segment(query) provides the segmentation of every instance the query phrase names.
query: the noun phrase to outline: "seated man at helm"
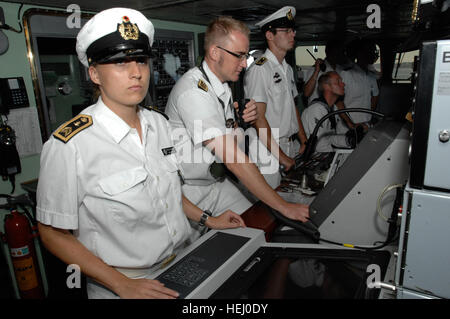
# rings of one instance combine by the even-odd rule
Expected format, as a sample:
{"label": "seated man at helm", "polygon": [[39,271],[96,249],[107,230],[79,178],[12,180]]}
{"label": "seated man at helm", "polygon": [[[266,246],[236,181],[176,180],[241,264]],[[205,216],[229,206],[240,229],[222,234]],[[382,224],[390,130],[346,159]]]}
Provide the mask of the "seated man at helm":
{"label": "seated man at helm", "polygon": [[[313,100],[308,108],[304,110],[301,118],[306,134],[309,139],[319,121],[325,116],[332,111],[339,96],[345,95],[345,85],[338,73],[334,71],[330,71],[320,76],[318,82],[319,98]],[[331,116],[323,122],[317,132],[317,143],[315,151],[320,152],[332,152],[334,147],[343,148],[355,148],[356,142],[355,130],[351,130],[345,135],[336,133],[336,116]]]}

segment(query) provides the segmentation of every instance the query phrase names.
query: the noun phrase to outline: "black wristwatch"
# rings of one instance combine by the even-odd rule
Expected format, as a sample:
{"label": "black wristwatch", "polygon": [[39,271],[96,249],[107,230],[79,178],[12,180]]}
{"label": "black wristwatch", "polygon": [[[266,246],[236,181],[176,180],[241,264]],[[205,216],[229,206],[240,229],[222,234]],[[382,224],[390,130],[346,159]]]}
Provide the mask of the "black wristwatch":
{"label": "black wristwatch", "polygon": [[204,226],[205,226],[206,221],[211,215],[212,217],[212,213],[208,210],[204,210],[202,215],[198,224],[198,225],[203,227]]}

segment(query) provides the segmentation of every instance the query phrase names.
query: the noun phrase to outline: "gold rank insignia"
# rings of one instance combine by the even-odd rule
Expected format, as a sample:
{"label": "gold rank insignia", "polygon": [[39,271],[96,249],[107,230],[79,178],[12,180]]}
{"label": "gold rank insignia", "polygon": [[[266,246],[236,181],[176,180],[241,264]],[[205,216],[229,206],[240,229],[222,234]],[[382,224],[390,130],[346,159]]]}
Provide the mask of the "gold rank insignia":
{"label": "gold rank insignia", "polygon": [[205,91],[206,92],[208,91],[208,87],[206,83],[201,79],[198,82],[198,88],[199,88]]}
{"label": "gold rank insignia", "polygon": [[177,254],[173,254],[171,255],[161,262],[159,269],[163,269],[165,268],[175,259],[176,255]]}
{"label": "gold rank insignia", "polygon": [[267,59],[266,57],[262,57],[256,61],[255,64],[258,65],[263,65],[266,61],[267,63]]}
{"label": "gold rank insignia", "polygon": [[128,40],[135,40],[139,39],[139,29],[136,24],[132,24],[127,16],[123,16],[122,19],[122,23],[118,25],[118,30],[123,39]]}
{"label": "gold rank insignia", "polygon": [[290,8],[286,15],[288,20],[293,20],[293,16]]}
{"label": "gold rank insignia", "polygon": [[168,115],[161,111],[156,108],[158,107],[152,106],[142,106],[146,109],[151,110],[149,111],[154,111],[162,115],[168,120],[169,120],[169,119]]}
{"label": "gold rank insignia", "polygon": [[81,131],[93,124],[92,117],[88,115],[83,114],[79,114],[79,115],[63,124],[58,130],[53,133],[54,137],[66,143],[74,136]]}

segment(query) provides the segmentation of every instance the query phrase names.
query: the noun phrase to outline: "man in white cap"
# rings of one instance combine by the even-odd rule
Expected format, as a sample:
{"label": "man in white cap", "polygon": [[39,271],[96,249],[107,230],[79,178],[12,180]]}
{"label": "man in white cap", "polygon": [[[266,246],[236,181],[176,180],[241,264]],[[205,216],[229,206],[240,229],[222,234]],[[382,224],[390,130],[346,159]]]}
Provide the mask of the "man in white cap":
{"label": "man in white cap", "polygon": [[[256,61],[245,73],[245,96],[255,100],[258,110],[258,118],[255,123],[260,139],[273,154],[279,153],[279,161],[288,171],[295,163],[293,157],[304,150],[307,139],[301,122],[299,113],[295,105],[294,99],[298,94],[292,68],[285,60],[286,53],[294,48],[295,40],[295,15],[296,11],[294,7],[287,6],[280,9],[257,23],[266,39],[268,47],[263,56]],[[302,144],[298,143],[297,138]]]}
{"label": "man in white cap", "polygon": [[76,49],[80,60],[89,70],[89,74],[100,93],[98,101],[56,130],[43,147],[37,195],[37,218],[39,222],[39,231],[44,245],[55,255],[68,264],[76,264],[87,277],[88,298],[176,298],[179,293],[165,287],[161,282],[149,279],[154,271],[168,264],[179,250],[184,248],[191,231],[186,215],[197,222],[201,221],[211,228],[226,228],[244,226],[242,218],[234,212],[228,211],[218,217],[204,218],[205,213],[186,199],[182,194],[177,162],[175,157],[170,125],[165,115],[152,109],[138,106],[147,93],[150,78],[149,61],[154,34],[154,28],[151,22],[138,11],[122,8],[114,8],[99,12],[78,33]]}
{"label": "man in white cap", "polygon": [[[179,133],[176,153],[184,157],[182,164],[184,180],[183,192],[188,199],[204,210],[209,210],[215,215],[228,207],[238,213],[242,213],[252,205],[224,175],[225,165],[253,195],[276,210],[293,219],[306,221],[309,213],[306,205],[290,203],[283,200],[267,183],[258,169],[238,146],[231,93],[227,81],[236,82],[242,69],[246,67],[249,47],[249,29],[245,24],[229,17],[218,17],[209,24],[205,36],[205,58],[199,67],[192,68],[179,79],[170,94],[165,111],[170,118],[171,124]],[[256,120],[254,101],[249,101],[242,117],[247,123]]]}

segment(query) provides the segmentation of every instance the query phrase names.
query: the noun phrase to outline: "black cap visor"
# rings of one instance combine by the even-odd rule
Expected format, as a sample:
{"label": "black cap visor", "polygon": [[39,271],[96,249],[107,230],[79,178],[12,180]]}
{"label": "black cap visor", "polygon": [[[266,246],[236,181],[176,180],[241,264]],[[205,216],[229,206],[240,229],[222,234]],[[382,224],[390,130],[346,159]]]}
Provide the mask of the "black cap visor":
{"label": "black cap visor", "polygon": [[118,32],[114,32],[103,37],[93,42],[86,51],[89,65],[96,63],[100,64],[103,63],[109,63],[129,57],[136,58],[144,57],[151,58],[153,56],[148,37],[142,32],[137,40],[126,40],[122,38]]}
{"label": "black cap visor", "polygon": [[277,19],[269,22],[263,26],[262,30],[265,32],[268,30],[272,30],[276,28],[291,28],[295,30],[295,20],[289,20],[288,18],[284,17]]}
{"label": "black cap visor", "polygon": [[151,53],[150,52],[152,51],[147,52],[143,52],[145,51],[141,49],[127,49],[123,50],[119,50],[118,52],[113,53],[110,55],[106,55],[102,58],[92,62],[92,63],[103,64],[112,63],[126,59],[131,59],[148,58],[152,57]]}

